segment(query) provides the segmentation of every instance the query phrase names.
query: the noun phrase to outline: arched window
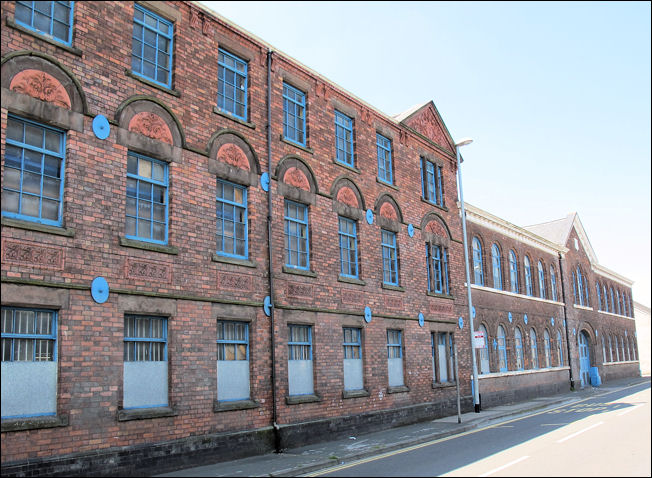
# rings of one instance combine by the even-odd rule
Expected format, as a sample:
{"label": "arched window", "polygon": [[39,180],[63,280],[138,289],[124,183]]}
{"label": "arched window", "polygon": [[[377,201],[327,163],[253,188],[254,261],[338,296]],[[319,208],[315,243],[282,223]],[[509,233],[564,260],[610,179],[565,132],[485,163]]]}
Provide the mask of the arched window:
{"label": "arched window", "polygon": [[523,353],[522,334],[519,328],[517,326],[515,329],[515,340],[516,362],[516,370],[523,370],[524,366],[523,365]]}
{"label": "arched window", "polygon": [[499,248],[497,244],[493,244],[492,249],[492,260],[493,282],[493,287],[496,289],[502,290],[502,273],[500,252]]}
{"label": "arched window", "polygon": [[608,312],[610,311],[606,285],[603,284],[603,293],[604,307],[604,311]]}
{"label": "arched window", "polygon": [[600,286],[599,282],[596,282],[596,294],[598,302],[598,310],[602,310],[602,302],[601,297]]}
{"label": "arched window", "polygon": [[575,276],[577,284],[576,286],[577,296],[577,303],[580,305],[585,305],[584,302],[584,296],[583,283],[584,283],[581,271],[579,267],[579,265],[576,270],[576,274]]}
{"label": "arched window", "polygon": [[511,292],[515,293],[519,293],[518,281],[517,262],[515,253],[510,249],[509,256],[510,278],[510,288]]}
{"label": "arched window", "polygon": [[551,345],[549,332],[546,329],[544,332],[544,336],[545,356],[546,368],[550,368],[551,366]]}
{"label": "arched window", "polygon": [[530,331],[530,347],[531,351],[532,369],[538,369],[539,367],[538,359],[537,340],[536,333],[533,327]]}
{"label": "arched window", "polygon": [[563,356],[563,347],[562,336],[560,331],[557,331],[557,342],[558,362],[558,366],[561,366],[560,367],[564,365]]}
{"label": "arched window", "polygon": [[620,355],[618,338],[616,335],[614,338],[614,346],[616,353],[616,361],[619,362],[620,360]]}
{"label": "arched window", "polygon": [[620,315],[622,315],[621,303],[619,291],[617,289],[616,291],[616,295],[617,313]]}
{"label": "arched window", "polygon": [[604,335],[602,335],[602,343],[603,359],[603,363],[606,363],[607,361],[606,351]]}
{"label": "arched window", "polygon": [[489,350],[488,344],[489,338],[486,327],[484,325],[480,325],[479,330],[484,333],[485,341],[485,346],[481,349],[479,349],[479,353],[480,371],[481,374],[486,374],[490,373]]}
{"label": "arched window", "polygon": [[631,342],[632,358],[635,362],[637,360],[636,345],[636,341],[632,338],[630,338]]}
{"label": "arched window", "polygon": [[546,294],[545,275],[543,266],[540,260],[538,263],[538,268],[539,290],[539,294],[540,298],[544,299],[546,298]]}
{"label": "arched window", "polygon": [[504,328],[499,324],[497,332],[497,337],[499,360],[499,368],[500,372],[506,372],[508,369],[507,355],[506,348],[506,340]]}
{"label": "arched window", "polygon": [[484,284],[483,276],[481,244],[478,238],[474,236],[472,243],[472,248],[474,280],[475,284],[483,286]]}
{"label": "arched window", "polygon": [[610,299],[611,303],[610,306],[610,310],[612,313],[616,313],[616,311],[614,299],[614,292],[613,288],[610,288]]}
{"label": "arched window", "polygon": [[622,356],[621,354],[622,360],[622,361],[626,361],[625,350],[624,340],[621,336],[620,338],[621,350]]}
{"label": "arched window", "polygon": [[613,362],[614,361],[613,346],[612,341],[612,337],[610,336],[608,336],[609,350],[609,362]]}
{"label": "arched window", "polygon": [[553,301],[557,301],[557,294],[556,277],[554,268],[551,264],[550,268],[550,272],[551,292],[551,297]]}
{"label": "arched window", "polygon": [[533,296],[532,276],[530,262],[528,256],[524,256],[524,264],[525,278],[526,294],[529,296]]}

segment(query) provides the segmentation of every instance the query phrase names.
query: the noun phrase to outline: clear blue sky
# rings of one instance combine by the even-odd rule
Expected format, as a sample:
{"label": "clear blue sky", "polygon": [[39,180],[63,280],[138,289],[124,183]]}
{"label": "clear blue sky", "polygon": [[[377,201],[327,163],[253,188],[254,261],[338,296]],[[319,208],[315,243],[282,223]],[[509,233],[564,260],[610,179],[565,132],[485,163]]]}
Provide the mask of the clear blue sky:
{"label": "clear blue sky", "polygon": [[463,183],[466,201],[521,227],[564,217],[577,211],[601,265],[635,281],[633,299],[650,307],[650,223],[651,38],[649,2],[521,2],[212,2],[200,2],[391,116],[432,99],[454,138],[473,137],[474,143],[464,148]]}

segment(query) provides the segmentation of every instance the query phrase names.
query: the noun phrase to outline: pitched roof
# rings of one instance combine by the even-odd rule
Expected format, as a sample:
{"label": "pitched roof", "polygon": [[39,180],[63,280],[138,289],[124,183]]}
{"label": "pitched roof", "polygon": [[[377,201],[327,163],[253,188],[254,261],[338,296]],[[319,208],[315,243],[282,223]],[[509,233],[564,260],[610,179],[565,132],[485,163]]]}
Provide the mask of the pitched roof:
{"label": "pitched roof", "polygon": [[528,226],[524,226],[524,229],[547,239],[552,242],[565,246],[571,231],[577,213],[570,213],[564,218]]}

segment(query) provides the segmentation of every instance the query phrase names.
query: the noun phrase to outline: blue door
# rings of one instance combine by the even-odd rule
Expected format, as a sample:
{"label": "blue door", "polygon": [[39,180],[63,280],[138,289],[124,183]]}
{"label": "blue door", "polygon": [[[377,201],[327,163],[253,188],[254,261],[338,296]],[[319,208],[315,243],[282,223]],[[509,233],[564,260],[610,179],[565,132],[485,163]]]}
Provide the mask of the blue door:
{"label": "blue door", "polygon": [[589,374],[590,368],[589,340],[585,331],[581,331],[578,338],[579,346],[580,368],[581,386],[583,387],[590,384]]}

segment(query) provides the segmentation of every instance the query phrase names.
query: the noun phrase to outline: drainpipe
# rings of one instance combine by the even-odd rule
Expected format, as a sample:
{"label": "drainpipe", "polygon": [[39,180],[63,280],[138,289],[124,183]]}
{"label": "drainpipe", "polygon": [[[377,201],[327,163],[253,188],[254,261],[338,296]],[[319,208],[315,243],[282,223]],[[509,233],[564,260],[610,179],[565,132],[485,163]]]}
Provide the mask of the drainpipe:
{"label": "drainpipe", "polygon": [[567,341],[567,353],[569,365],[569,371],[570,389],[575,390],[571,358],[570,344],[570,340],[568,328],[567,313],[566,299],[565,294],[564,281],[564,277],[562,265],[562,257],[561,253],[558,253],[558,258],[561,282],[562,294],[562,300],[564,304],[564,323],[565,333]]}
{"label": "drainpipe", "polygon": [[268,241],[268,266],[269,296],[271,301],[270,310],[271,363],[272,406],[272,416],[274,439],[275,453],[281,453],[280,438],[280,431],[277,421],[277,399],[275,350],[274,295],[273,272],[273,246],[272,223],[272,191],[271,180],[272,176],[271,109],[271,74],[272,50],[267,49],[267,122],[266,126],[267,132],[267,153],[268,165],[269,185],[267,197],[268,201],[267,227]]}

